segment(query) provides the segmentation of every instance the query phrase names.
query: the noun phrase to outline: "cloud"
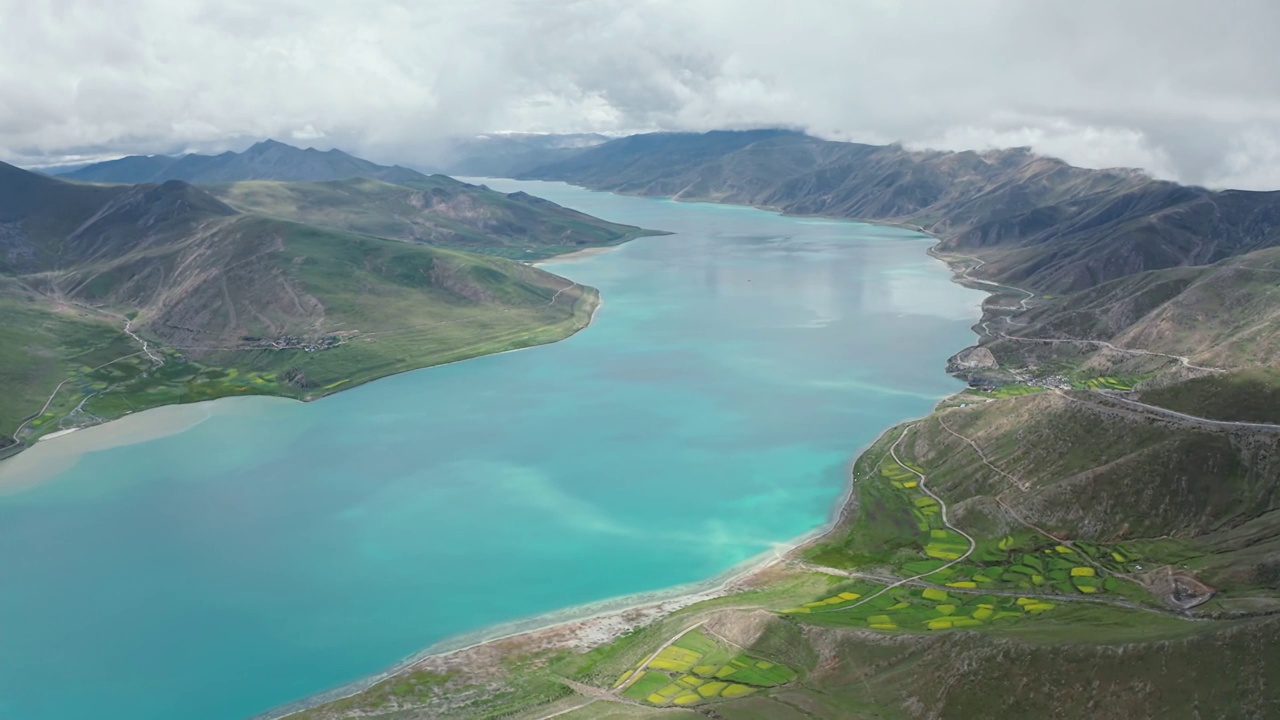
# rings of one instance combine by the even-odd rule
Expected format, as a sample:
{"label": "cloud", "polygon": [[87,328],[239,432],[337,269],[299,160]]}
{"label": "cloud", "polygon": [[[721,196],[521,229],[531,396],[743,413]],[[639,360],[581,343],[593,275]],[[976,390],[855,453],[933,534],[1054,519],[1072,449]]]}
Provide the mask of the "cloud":
{"label": "cloud", "polygon": [[108,4],[92,0],[0,0],[0,18],[7,40],[0,47],[0,157],[19,161],[125,153],[238,148],[268,135],[348,148],[384,160],[426,163],[445,136],[502,130],[612,132],[776,125],[799,126],[824,137],[958,149],[1022,143],[1086,166],[1135,165],[1185,182],[1280,188],[1280,77],[1274,31],[1280,24],[1280,5],[1264,0],[1237,0],[1227,8],[1190,0],[1048,3],[1001,0],[839,3],[832,0],[792,0],[785,9],[764,0],[456,0],[352,3],[335,0],[122,0]]}

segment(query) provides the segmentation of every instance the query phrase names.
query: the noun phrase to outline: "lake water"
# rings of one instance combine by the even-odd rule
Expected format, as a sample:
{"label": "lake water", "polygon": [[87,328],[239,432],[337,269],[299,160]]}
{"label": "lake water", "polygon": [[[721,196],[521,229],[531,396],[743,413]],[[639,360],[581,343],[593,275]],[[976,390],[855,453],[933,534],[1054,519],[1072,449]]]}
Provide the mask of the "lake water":
{"label": "lake water", "polygon": [[[845,222],[784,217],[748,208],[614,196],[552,183],[487,182],[504,192],[521,189],[608,219],[677,233],[635,241],[615,251],[547,268],[600,289],[605,301],[591,328],[562,343],[392,377],[310,404],[267,398],[243,398],[162,410],[53,440],[0,465],[0,476],[51,474],[50,480],[0,497],[0,718],[19,720],[219,720],[242,718],[366,676],[449,636],[583,603],[706,579],[824,524],[844,490],[849,460],[889,425],[922,414],[961,384],[943,374],[945,358],[971,342],[981,294],[953,284],[945,267],[925,254],[931,240],[903,230]],[[148,433],[168,436],[121,445]]]}

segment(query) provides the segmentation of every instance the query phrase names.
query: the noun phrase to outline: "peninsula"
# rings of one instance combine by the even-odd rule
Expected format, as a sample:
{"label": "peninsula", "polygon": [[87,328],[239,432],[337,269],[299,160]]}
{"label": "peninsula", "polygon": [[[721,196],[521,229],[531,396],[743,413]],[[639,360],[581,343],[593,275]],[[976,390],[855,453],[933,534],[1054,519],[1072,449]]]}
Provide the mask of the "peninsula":
{"label": "peninsula", "polygon": [[0,163],[0,307],[3,311],[5,395],[0,401],[0,453],[9,454],[39,438],[162,405],[253,393],[312,400],[389,374],[559,340],[586,325],[598,300],[596,291],[522,263],[584,248],[610,246],[650,232],[602,221],[523,194],[506,195],[439,176],[377,165],[336,151],[321,153],[267,140],[240,153],[206,156],[128,158],[78,170],[69,177],[100,182],[146,180],[140,185],[71,183]]}

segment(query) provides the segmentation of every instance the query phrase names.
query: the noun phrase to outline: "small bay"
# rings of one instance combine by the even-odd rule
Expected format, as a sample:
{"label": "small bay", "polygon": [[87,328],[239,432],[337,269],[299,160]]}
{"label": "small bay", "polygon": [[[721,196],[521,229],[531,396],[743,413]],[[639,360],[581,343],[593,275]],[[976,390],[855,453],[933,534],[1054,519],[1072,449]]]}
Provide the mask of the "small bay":
{"label": "small bay", "polygon": [[600,290],[604,301],[591,327],[561,343],[393,376],[308,404],[270,398],[237,398],[143,414],[46,442],[0,465],[0,483],[14,482],[0,498],[0,717],[27,720],[219,720],[243,718],[371,674],[448,637],[576,605],[703,580],[822,526],[846,487],[849,460],[888,426],[923,413],[962,385],[942,372],[946,357],[970,343],[982,294],[953,284],[945,266],[925,253],[933,240],[907,230],[849,222],[781,216],[751,208],[618,196],[552,183],[485,180],[495,190],[528,192],[602,218],[675,233],[636,240],[609,252],[546,265],[546,269]]}

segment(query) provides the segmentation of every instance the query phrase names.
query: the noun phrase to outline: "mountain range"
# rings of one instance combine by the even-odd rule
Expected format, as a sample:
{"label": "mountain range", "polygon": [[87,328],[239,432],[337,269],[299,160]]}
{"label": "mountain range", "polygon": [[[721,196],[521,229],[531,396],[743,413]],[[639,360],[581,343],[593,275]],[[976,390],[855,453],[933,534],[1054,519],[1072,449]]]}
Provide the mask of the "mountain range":
{"label": "mountain range", "polygon": [[[1153,179],[1138,170],[1081,168],[1019,148],[981,152],[946,152],[828,141],[785,129],[704,133],[658,133],[621,138],[587,148],[543,149],[512,170],[515,177],[565,181],[595,189],[684,200],[738,203],[798,214],[867,220],[917,226],[942,238],[941,250],[981,253],[984,277],[1056,293],[1078,290],[1137,272],[1188,265],[1202,265],[1280,243],[1280,192],[1215,191]],[[475,160],[446,168],[455,174],[483,168]]]}
{"label": "mountain range", "polygon": [[[302,149],[267,139],[239,153],[229,152],[216,155],[132,156],[83,167],[58,177],[84,182],[117,184],[156,183],[176,180],[199,185],[239,210],[360,233],[420,242],[524,260],[534,260],[595,245],[617,244],[642,234],[637,228],[609,223],[522,193],[500,194],[438,174],[429,175],[399,166],[382,166],[337,150]],[[591,140],[574,136],[548,146],[562,148]]]}
{"label": "mountain range", "polygon": [[435,164],[439,171],[454,175],[477,177],[513,177],[530,168],[549,162],[572,156],[609,141],[610,137],[594,133],[556,134],[505,133],[453,138],[444,143],[439,151],[441,155]]}
{"label": "mountain range", "polygon": [[383,166],[336,149],[322,151],[311,148],[301,149],[270,139],[255,144],[242,152],[226,152],[216,155],[188,154],[177,156],[131,156],[93,164],[60,174],[65,179],[88,182],[134,184],[180,180],[194,184],[218,184],[249,180],[314,181],[340,180],[355,177],[373,178],[393,182],[426,180],[427,175],[399,166]]}
{"label": "mountain range", "polygon": [[[537,259],[577,249],[621,243],[646,231],[603,221],[521,193],[503,194],[443,177],[379,166],[336,151],[322,153],[266,142],[239,154],[122,160],[85,170],[85,176],[122,180],[149,163],[148,182],[124,185],[71,182],[0,164],[0,375],[6,391],[0,401],[0,447],[31,440],[46,432],[105,420],[146,407],[239,394],[272,394],[309,399],[403,370],[559,339],[584,326],[597,301],[594,290],[501,256]],[[225,183],[200,186],[168,176],[173,174]]]}

